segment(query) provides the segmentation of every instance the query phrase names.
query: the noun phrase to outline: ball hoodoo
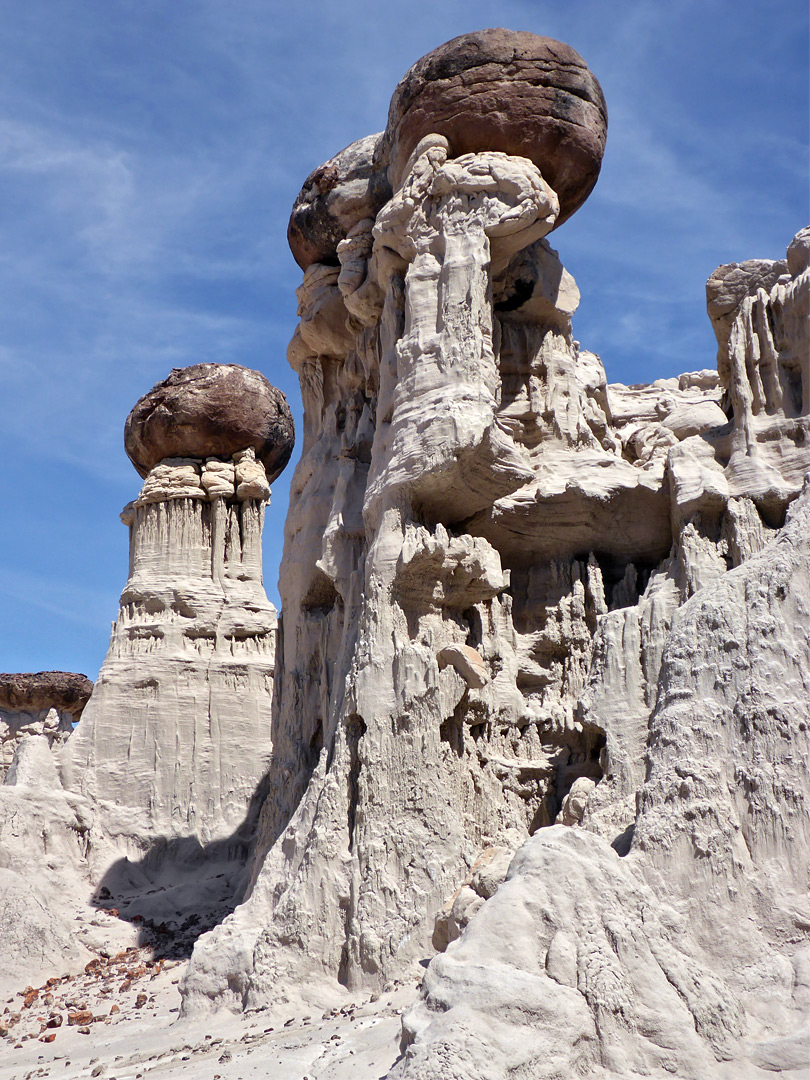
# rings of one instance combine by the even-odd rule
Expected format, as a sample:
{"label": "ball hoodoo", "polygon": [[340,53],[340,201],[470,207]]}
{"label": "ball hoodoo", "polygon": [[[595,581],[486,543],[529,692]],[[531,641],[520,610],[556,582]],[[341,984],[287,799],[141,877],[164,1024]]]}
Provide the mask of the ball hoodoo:
{"label": "ball hoodoo", "polygon": [[447,137],[454,155],[495,151],[530,158],[559,197],[561,209],[557,225],[569,217],[582,205],[596,183],[604,151],[607,127],[607,110],[601,87],[581,56],[567,44],[528,32],[496,28],[461,35],[432,51],[414,64],[396,87],[391,102],[387,127],[380,147],[393,186],[398,186],[411,153],[424,136],[434,133]]}
{"label": "ball hoodoo", "polygon": [[125,423],[124,439],[126,452],[139,474],[145,477],[151,468],[167,457],[230,457],[236,452],[252,448],[272,483],[289,461],[295,440],[293,419],[285,395],[258,372],[235,364],[202,363],[172,370],[168,378],[158,383],[136,403]]}

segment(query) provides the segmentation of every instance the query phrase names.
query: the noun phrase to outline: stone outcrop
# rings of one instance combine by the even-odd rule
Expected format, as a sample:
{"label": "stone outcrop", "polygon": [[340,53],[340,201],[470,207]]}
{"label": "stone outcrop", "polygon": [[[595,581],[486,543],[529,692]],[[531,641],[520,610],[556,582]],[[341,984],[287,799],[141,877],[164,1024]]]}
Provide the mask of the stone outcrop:
{"label": "stone outcrop", "polygon": [[93,683],[83,674],[50,671],[34,673],[0,673],[0,780],[11,764],[16,750],[22,740],[30,735],[41,735],[47,738],[49,745],[62,742],[69,736],[80,717],[93,689]]}
{"label": "stone outcrop", "polygon": [[[276,681],[273,752],[247,901],[197,946],[185,985],[185,1011],[262,1005],[284,986],[342,984],[378,991],[437,948],[420,1003],[404,1021],[406,1054],[394,1074],[418,1077],[552,1076],[594,1069],[615,1077],[679,1068],[687,1075],[745,1074],[763,1029],[785,1038],[793,1018],[789,984],[805,933],[799,906],[788,904],[776,936],[768,926],[767,880],[796,889],[783,873],[747,885],[739,831],[766,783],[770,844],[759,863],[803,848],[803,830],[788,824],[804,807],[799,720],[776,721],[776,702],[755,722],[738,699],[747,665],[798,672],[803,648],[786,640],[771,658],[747,653],[742,627],[731,635],[744,652],[736,657],[709,626],[688,634],[690,658],[677,652],[692,612],[737,604],[747,611],[775,549],[802,565],[804,504],[765,555],[810,469],[806,249],[794,241],[790,262],[713,274],[709,306],[725,356],[719,367],[632,387],[608,383],[601,361],[572,337],[579,291],[544,236],[562,219],[554,154],[538,134],[534,151],[502,140],[497,115],[472,147],[439,121],[407,127],[410,104],[448,89],[476,116],[480,74],[500,89],[523,69],[517,52],[501,62],[498,31],[452,43],[445,70],[444,49],[419,62],[397,90],[377,159],[388,164],[393,194],[371,217],[341,223],[336,259],[308,265],[298,295],[301,321],[287,353],[299,375],[305,408],[304,450],[293,480],[280,584],[284,616]],[[758,971],[752,991],[719,951],[711,926],[733,910],[743,928],[733,940]],[[686,701],[699,671],[722,682],[701,711],[683,710],[674,736],[666,702]],[[704,857],[714,851],[712,806],[720,813],[730,852],[707,874]],[[748,633],[765,634],[784,595],[767,586],[767,610]],[[733,733],[751,722],[774,732],[738,748]],[[567,179],[588,186],[591,167],[572,153]],[[563,56],[563,47],[525,41],[526,54]],[[495,849],[500,870],[485,882],[477,869]],[[778,982],[777,1018],[764,1020],[765,1000]],[[554,112],[554,103],[539,107],[536,132]],[[724,902],[726,888],[740,894],[737,908]],[[680,868],[668,870],[670,844]]]}
{"label": "stone outcrop", "polygon": [[35,673],[0,673],[0,710],[38,712],[55,709],[60,713],[69,713],[77,722],[92,692],[93,684],[84,674],[48,671]]}
{"label": "stone outcrop", "polygon": [[93,808],[80,796],[70,795],[62,789],[48,733],[28,733],[17,745],[13,759],[0,785],[0,939],[3,959],[0,968],[0,990],[5,995],[26,985],[83,967],[93,956],[83,941],[93,914],[86,902],[92,888],[82,870],[93,822]]}
{"label": "stone outcrop", "polygon": [[[674,514],[681,522],[700,517],[704,530],[714,530],[732,499],[752,499],[762,520],[772,527],[782,522],[787,504],[799,493],[807,467],[810,435],[810,277],[805,260],[797,254],[792,261],[798,272],[792,275],[785,262],[754,261],[718,268],[707,283],[707,297],[719,344],[718,369],[724,389],[724,403],[731,417],[731,424],[685,440],[670,458]],[[798,253],[801,245],[794,242],[792,249]]]}
{"label": "stone outcrop", "polygon": [[[285,399],[261,375],[233,366],[199,365],[174,372],[135,406],[126,428],[127,448],[137,460],[150,461],[167,445],[206,455],[162,458],[147,471],[139,497],[121,513],[130,533],[129,573],[106,657],[95,687],[83,676],[54,673],[0,677],[1,719],[28,717],[18,734],[0,792],[0,937],[15,954],[4,961],[1,984],[62,972],[93,958],[88,949],[115,949],[148,923],[173,934],[223,918],[242,888],[245,854],[252,835],[271,746],[271,712],[277,619],[262,586],[261,532],[270,479],[290,456],[293,442],[292,420]],[[95,918],[104,896],[120,906],[123,922]]]}
{"label": "stone outcrop", "polygon": [[142,398],[128,417],[125,437],[129,453],[138,460],[150,460],[168,446],[212,447],[217,456],[165,458],[147,473],[140,495],[121,515],[130,532],[130,570],[107,653],[90,705],[63,755],[66,783],[104,809],[105,831],[147,844],[151,836],[195,836],[204,842],[226,838],[243,826],[270,755],[270,724],[277,617],[263,589],[261,542],[264,507],[270,495],[269,479],[292,452],[292,421],[284,397],[257,374],[234,366],[201,365],[176,371]]}
{"label": "stone outcrop", "polygon": [[810,587],[810,487],[792,508],[786,526],[762,552],[693,597],[678,611],[664,651],[655,710],[650,718],[647,777],[641,784],[631,849],[625,858],[594,832],[557,826],[538,832],[516,853],[505,883],[472,921],[463,937],[429,965],[421,1002],[404,1017],[406,1056],[390,1077],[473,1080],[524,1070],[539,1078],[583,1074],[626,1077],[662,1070],[680,1077],[750,1077],[780,1073],[796,1076],[810,1065],[810,1031],[807,1009],[810,910],[806,854],[810,840],[810,802],[807,674],[810,664],[804,616]]}

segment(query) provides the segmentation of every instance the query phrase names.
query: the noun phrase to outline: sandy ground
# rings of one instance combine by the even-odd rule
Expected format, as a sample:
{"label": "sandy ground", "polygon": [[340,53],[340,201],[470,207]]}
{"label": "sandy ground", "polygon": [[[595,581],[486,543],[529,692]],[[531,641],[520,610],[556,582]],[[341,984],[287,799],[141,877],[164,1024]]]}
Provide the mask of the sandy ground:
{"label": "sandy ground", "polygon": [[38,1077],[103,1077],[107,1080],[192,1077],[196,1080],[246,1080],[256,1077],[290,1080],[380,1080],[399,1056],[400,1014],[417,995],[418,977],[378,997],[360,996],[324,1012],[283,1004],[238,1016],[224,1012],[199,1020],[181,1019],[179,986],[187,961],[155,960],[151,949],[131,947],[112,956],[91,961],[84,973],[49,980],[44,986],[22,990],[0,1004],[0,1080],[33,1080]]}

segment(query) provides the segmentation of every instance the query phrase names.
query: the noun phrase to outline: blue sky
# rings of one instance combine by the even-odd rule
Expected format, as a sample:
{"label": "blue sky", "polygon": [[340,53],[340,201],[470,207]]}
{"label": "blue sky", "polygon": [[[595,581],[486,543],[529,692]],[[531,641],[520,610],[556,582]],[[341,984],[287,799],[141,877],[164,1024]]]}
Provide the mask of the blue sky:
{"label": "blue sky", "polygon": [[[293,199],[309,171],[356,138],[382,129],[394,84],[416,59],[445,40],[469,30],[500,24],[565,40],[583,55],[605,90],[611,122],[602,176],[590,200],[552,239],[583,293],[575,336],[603,357],[611,381],[647,381],[714,364],[715,347],[705,308],[703,282],[718,264],[753,257],[780,257],[793,234],[808,222],[808,13],[806,0],[553,0],[387,0],[300,0],[29,0],[5,4],[0,27],[0,469],[0,670],[99,670],[127,569],[127,535],[117,516],[140,484],[122,449],[123,420],[138,397],[176,366],[205,361],[231,361],[257,368],[285,392],[300,419],[297,384],[285,361],[300,274],[285,245],[286,222]],[[265,577],[274,600],[290,469],[276,484],[266,526]]]}

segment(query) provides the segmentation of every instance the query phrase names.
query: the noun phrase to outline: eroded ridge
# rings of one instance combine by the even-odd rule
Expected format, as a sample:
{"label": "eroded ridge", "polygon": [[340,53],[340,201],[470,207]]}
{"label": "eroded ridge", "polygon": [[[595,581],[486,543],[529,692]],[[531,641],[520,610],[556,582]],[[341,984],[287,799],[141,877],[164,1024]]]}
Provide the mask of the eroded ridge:
{"label": "eroded ridge", "polygon": [[[807,270],[798,263],[768,284],[770,292],[727,305],[732,331],[727,364],[642,386],[609,385],[600,359],[574,339],[571,322],[580,293],[545,236],[559,222],[561,199],[552,182],[566,144],[511,147],[496,122],[486,144],[471,148],[444,123],[443,83],[431,127],[432,79],[446,76],[445,60],[426,58],[399,85],[387,131],[350,146],[309,178],[293,211],[289,235],[305,276],[298,292],[300,322],[287,353],[299,375],[305,408],[304,452],[294,475],[281,579],[285,627],[277,669],[276,734],[249,900],[195,950],[185,989],[185,1009],[258,1006],[280,985],[334,981],[378,990],[436,948],[454,956],[495,901],[513,854],[530,837],[547,837],[539,865],[586,866],[588,888],[631,903],[627,933],[636,934],[653,885],[610,863],[631,851],[662,662],[679,607],[759,551],[775,536],[810,464],[810,448],[792,435],[808,421],[801,381]],[[674,940],[664,914],[648,935],[659,981],[684,996],[699,944]],[[596,968],[583,998],[571,952],[584,931],[577,923],[555,940],[553,967],[578,1003],[586,1042],[603,999]],[[718,1013],[684,1050],[702,1068],[727,1052],[743,1032],[739,1002]],[[411,1069],[432,1039],[449,968],[434,960],[423,1012],[405,1024]],[[476,52],[478,75],[500,85],[500,30],[487,57],[488,32],[449,50]],[[770,481],[751,484],[734,454],[756,444]],[[418,134],[398,143],[408,105],[419,101]],[[592,834],[573,850],[552,839],[562,827]],[[673,1030],[662,988],[658,1041]],[[708,981],[694,992],[704,1003],[728,991]],[[614,1035],[604,1035],[591,1060],[608,1062]],[[429,1054],[420,1076],[444,1075]],[[590,145],[604,144],[601,113]],[[582,166],[574,154],[565,163],[574,177]]]}

